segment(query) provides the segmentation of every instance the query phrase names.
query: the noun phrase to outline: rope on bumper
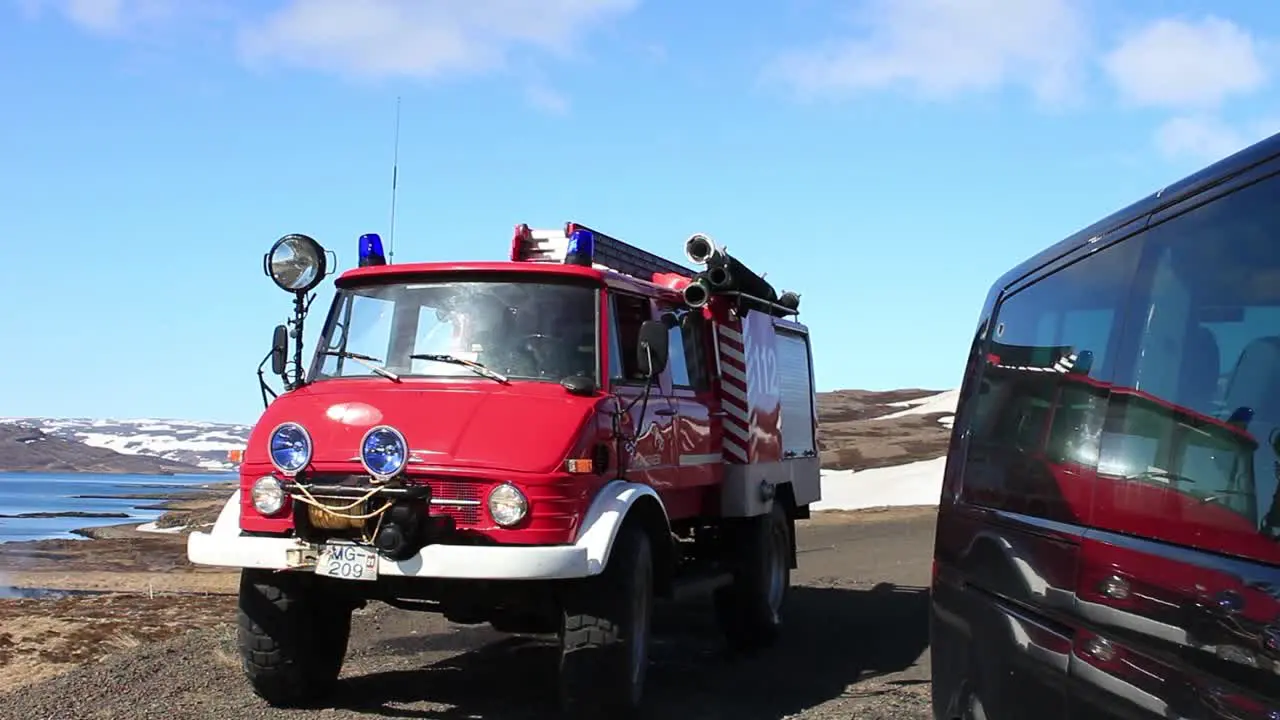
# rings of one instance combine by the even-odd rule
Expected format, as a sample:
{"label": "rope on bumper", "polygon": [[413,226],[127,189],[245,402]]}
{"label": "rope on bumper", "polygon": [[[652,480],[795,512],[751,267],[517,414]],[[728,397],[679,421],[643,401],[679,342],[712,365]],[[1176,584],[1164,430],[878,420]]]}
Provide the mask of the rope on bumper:
{"label": "rope on bumper", "polygon": [[351,520],[365,520],[375,517],[379,517],[392,506],[392,502],[388,500],[377,510],[368,513],[356,514],[346,512],[366,502],[374,496],[382,488],[378,487],[372,488],[363,496],[344,506],[330,506],[318,501],[304,485],[298,484],[294,486],[302,493],[301,497],[295,496],[297,500],[339,517]]}

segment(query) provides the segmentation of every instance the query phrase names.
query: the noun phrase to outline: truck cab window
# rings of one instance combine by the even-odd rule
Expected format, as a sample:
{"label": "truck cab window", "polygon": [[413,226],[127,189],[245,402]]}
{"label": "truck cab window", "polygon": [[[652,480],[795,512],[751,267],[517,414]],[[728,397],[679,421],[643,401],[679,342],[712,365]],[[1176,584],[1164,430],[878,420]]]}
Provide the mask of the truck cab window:
{"label": "truck cab window", "polygon": [[680,329],[680,337],[684,345],[684,354],[687,364],[687,382],[690,387],[701,390],[707,388],[709,384],[706,343],[706,320],[699,310],[684,314]]}
{"label": "truck cab window", "polygon": [[639,331],[642,323],[653,318],[650,299],[644,297],[619,293],[612,294],[610,332],[611,351],[610,364],[610,375],[613,380],[625,383],[644,383],[646,379],[639,370],[637,362]]}

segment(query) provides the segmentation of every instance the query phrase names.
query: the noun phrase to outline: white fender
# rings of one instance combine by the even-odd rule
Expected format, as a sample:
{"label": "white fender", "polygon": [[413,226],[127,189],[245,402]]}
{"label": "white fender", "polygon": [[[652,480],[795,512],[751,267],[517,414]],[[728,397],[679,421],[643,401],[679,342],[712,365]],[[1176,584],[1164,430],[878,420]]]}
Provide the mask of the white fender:
{"label": "white fender", "polygon": [[666,516],[665,507],[657,493],[648,485],[618,480],[614,480],[600,488],[584,516],[575,546],[586,549],[589,574],[594,575],[601,573],[607,562],[616,536],[632,506],[643,497],[651,497],[662,509],[664,520]]}
{"label": "white fender", "polygon": [[240,517],[240,490],[237,489],[223,506],[209,534],[216,538],[227,537],[239,537],[241,533],[239,521]]}

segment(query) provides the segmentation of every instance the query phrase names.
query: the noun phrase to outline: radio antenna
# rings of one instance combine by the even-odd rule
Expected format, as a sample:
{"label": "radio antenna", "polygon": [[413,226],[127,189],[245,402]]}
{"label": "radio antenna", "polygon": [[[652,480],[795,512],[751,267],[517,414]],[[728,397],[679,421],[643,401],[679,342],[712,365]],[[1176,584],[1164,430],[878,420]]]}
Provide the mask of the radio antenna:
{"label": "radio antenna", "polygon": [[394,263],[395,231],[396,202],[398,179],[398,153],[400,130],[400,116],[401,98],[397,95],[393,152],[393,173],[391,191],[390,220],[388,251],[388,264]]}

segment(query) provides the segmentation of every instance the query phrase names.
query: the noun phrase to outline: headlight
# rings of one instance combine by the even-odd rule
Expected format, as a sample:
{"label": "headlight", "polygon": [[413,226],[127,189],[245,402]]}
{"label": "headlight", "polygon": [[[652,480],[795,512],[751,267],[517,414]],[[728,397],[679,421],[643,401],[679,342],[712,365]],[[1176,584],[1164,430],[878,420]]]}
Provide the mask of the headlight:
{"label": "headlight", "polygon": [[289,292],[304,293],[316,287],[323,279],[327,271],[327,258],[324,250],[316,240],[304,234],[291,234],[278,239],[264,258],[264,271],[280,288]]}
{"label": "headlight", "polygon": [[312,451],[311,439],[305,428],[296,423],[288,422],[280,425],[273,430],[269,438],[270,458],[274,466],[283,474],[290,476],[296,475],[310,462]]}
{"label": "headlight", "polygon": [[267,476],[261,478],[255,482],[251,489],[251,497],[254,508],[262,515],[270,516],[280,511],[284,506],[286,495],[282,483],[273,477]]}
{"label": "headlight", "polygon": [[361,441],[360,458],[365,469],[375,478],[382,480],[388,479],[400,473],[404,468],[408,457],[407,444],[403,435],[397,429],[387,426],[377,426],[368,430]]}
{"label": "headlight", "polygon": [[526,515],[528,511],[528,502],[524,494],[514,485],[507,483],[503,483],[492,490],[488,498],[488,508],[491,516],[495,522],[504,527],[510,527],[520,522]]}

